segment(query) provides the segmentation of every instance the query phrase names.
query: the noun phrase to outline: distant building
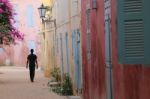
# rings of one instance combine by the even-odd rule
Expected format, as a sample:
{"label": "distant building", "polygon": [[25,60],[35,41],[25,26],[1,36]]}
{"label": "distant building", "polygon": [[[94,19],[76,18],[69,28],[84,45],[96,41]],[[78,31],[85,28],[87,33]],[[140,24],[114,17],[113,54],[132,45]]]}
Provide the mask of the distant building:
{"label": "distant building", "polygon": [[[16,23],[14,25],[15,27],[23,33],[24,33],[24,40],[22,41],[18,41],[17,40],[16,45],[7,46],[7,48],[5,48],[6,46],[0,49],[0,56],[3,57],[3,58],[0,59],[1,61],[2,59],[1,64],[6,65],[4,64],[10,65],[8,64],[13,65],[22,66],[26,65],[26,60],[27,56],[29,53],[30,49],[34,49],[36,54],[37,54],[40,59],[40,51],[41,53],[40,46],[40,39],[39,35],[40,25],[40,19],[38,11],[38,8],[41,4],[40,0],[32,0],[28,1],[24,0],[10,0],[14,8],[15,13],[16,13],[15,17]],[[2,56],[7,56],[5,57]]]}

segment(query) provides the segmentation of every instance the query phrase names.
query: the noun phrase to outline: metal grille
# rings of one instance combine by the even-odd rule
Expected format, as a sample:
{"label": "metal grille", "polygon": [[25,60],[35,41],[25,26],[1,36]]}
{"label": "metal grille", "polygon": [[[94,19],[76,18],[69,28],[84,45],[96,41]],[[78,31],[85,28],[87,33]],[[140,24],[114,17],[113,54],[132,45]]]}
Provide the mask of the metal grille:
{"label": "metal grille", "polygon": [[133,13],[131,12],[136,13],[137,13],[142,11],[143,5],[142,6],[143,2],[142,0],[125,0],[124,3],[125,3],[124,6],[124,11],[127,13]]}
{"label": "metal grille", "polygon": [[125,21],[124,25],[125,23],[125,57],[128,58],[134,58],[138,59],[137,58],[139,59],[144,58],[144,25],[143,20],[127,20],[129,21]]}

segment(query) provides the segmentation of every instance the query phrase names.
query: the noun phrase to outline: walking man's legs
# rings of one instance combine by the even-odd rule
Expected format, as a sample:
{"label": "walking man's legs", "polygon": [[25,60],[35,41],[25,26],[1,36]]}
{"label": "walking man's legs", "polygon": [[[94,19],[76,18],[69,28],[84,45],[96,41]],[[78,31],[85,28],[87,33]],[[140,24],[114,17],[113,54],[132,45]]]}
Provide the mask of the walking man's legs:
{"label": "walking man's legs", "polygon": [[31,82],[34,82],[35,70],[33,67],[31,70],[30,68],[30,78]]}

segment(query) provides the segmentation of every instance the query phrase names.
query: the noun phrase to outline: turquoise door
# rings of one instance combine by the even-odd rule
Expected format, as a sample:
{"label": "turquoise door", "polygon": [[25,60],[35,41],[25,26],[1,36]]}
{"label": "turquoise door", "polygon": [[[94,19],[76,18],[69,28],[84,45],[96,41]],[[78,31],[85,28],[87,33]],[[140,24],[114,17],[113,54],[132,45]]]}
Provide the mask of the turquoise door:
{"label": "turquoise door", "polygon": [[0,48],[0,53],[1,55],[4,51],[4,49],[2,48]]}
{"label": "turquoise door", "polygon": [[73,53],[73,57],[75,68],[74,66],[75,69],[75,73],[74,71],[75,75],[74,73],[75,79],[75,83],[77,90],[80,90],[82,86],[81,85],[81,58],[80,54],[81,56],[80,51],[80,34],[79,29],[78,31],[74,31],[72,34],[72,41]]}
{"label": "turquoise door", "polygon": [[66,43],[65,41],[66,45],[66,60],[67,70],[67,74],[71,75],[70,74],[70,70],[69,59],[69,52],[68,39],[68,34],[67,32],[65,37]]}
{"label": "turquoise door", "polygon": [[63,77],[64,72],[64,68],[63,55],[63,45],[62,34],[60,34],[60,46],[61,58],[61,76]]}

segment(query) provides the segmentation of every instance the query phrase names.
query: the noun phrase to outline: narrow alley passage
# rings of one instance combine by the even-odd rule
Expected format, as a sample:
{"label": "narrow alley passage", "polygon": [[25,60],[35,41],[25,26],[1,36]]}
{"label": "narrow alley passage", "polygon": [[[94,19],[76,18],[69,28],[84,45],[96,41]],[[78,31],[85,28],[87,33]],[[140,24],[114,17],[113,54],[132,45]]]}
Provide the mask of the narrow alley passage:
{"label": "narrow alley passage", "polygon": [[35,82],[33,83],[31,83],[29,79],[28,70],[24,67],[0,67],[0,99],[66,99],[66,97],[60,96],[49,91],[48,86],[47,88],[47,83],[49,79],[45,78],[41,70],[37,70],[36,73],[35,78]]}

